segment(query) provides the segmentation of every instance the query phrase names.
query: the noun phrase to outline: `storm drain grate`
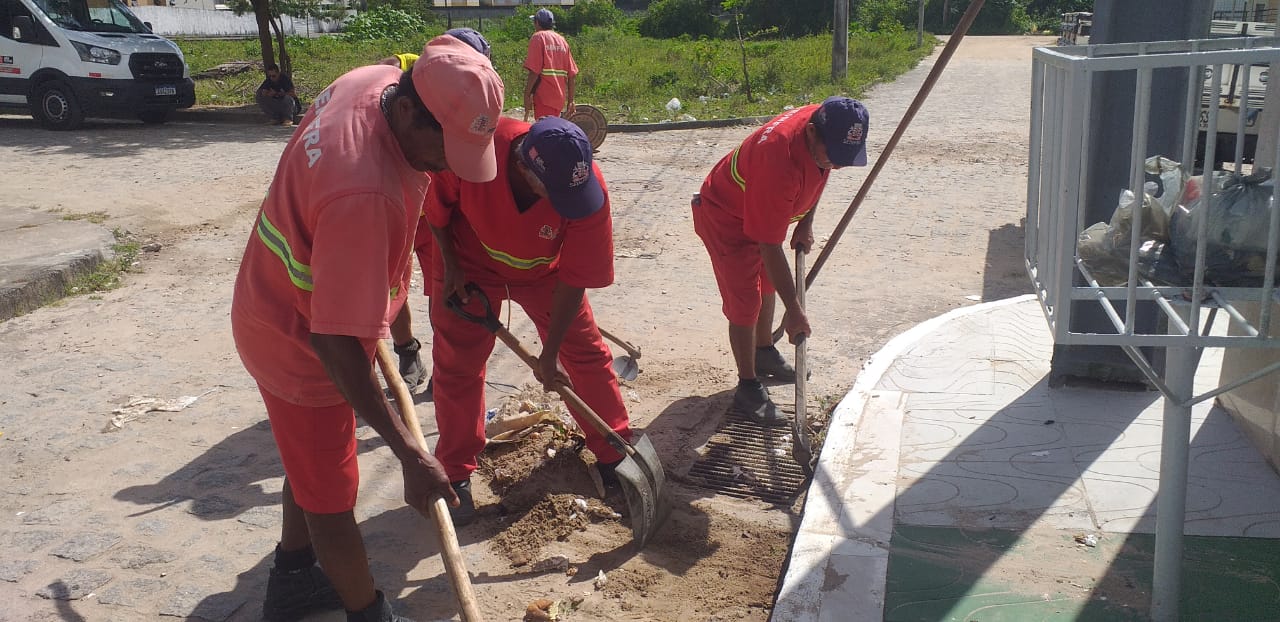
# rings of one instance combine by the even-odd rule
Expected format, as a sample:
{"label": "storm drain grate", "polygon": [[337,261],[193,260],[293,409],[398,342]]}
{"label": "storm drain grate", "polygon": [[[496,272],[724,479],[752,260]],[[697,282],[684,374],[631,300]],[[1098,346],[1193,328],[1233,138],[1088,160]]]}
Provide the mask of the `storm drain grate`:
{"label": "storm drain grate", "polygon": [[[786,504],[795,499],[806,481],[805,474],[791,455],[791,427],[766,427],[729,412],[701,451],[703,457],[692,466],[688,478],[697,485],[733,497],[747,499],[760,499],[770,503]],[[790,415],[794,415],[794,406],[779,403],[779,408]]]}

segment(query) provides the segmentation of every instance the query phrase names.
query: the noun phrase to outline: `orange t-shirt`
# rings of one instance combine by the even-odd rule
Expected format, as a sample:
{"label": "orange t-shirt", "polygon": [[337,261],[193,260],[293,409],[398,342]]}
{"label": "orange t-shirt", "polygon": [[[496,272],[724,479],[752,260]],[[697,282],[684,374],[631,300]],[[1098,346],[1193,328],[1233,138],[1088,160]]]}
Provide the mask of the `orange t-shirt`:
{"label": "orange t-shirt", "polygon": [[719,161],[705,180],[700,191],[703,209],[711,210],[716,228],[725,235],[734,235],[764,244],[780,244],[785,240],[788,226],[804,217],[817,203],[825,186],[829,171],[819,168],[808,151],[805,136],[805,127],[819,106],[814,104],[787,111],[756,130],[739,146]]}
{"label": "orange t-shirt", "polygon": [[[605,202],[601,209],[586,218],[573,220],[562,217],[546,198],[540,199],[521,213],[508,181],[512,143],[529,132],[530,124],[504,117],[499,120],[494,139],[498,168],[496,180],[484,183],[464,182],[450,172],[436,174],[428,196],[426,214],[430,222],[439,229],[450,225],[451,236],[463,275],[479,284],[494,285],[534,282],[554,273],[559,281],[573,287],[602,288],[612,284],[613,275],[612,223],[608,195],[600,169],[593,163],[593,170],[605,191]],[[436,273],[443,275],[442,259],[436,252]]]}
{"label": "orange t-shirt", "polygon": [[401,73],[395,66],[375,65],[356,69],[344,75],[319,94],[284,150],[245,251],[235,285],[231,314],[235,343],[247,371],[270,393],[301,406],[327,406],[344,400],[309,343],[311,334],[349,335],[360,338],[371,361],[377,338],[388,337],[388,325],[406,298],[409,260],[417,222],[429,182],[427,174],[414,170],[406,161],[381,108],[381,96],[387,88],[398,83]]}
{"label": "orange t-shirt", "polygon": [[539,30],[530,37],[526,58],[523,65],[528,70],[538,74],[541,78],[534,93],[534,102],[538,105],[563,111],[567,101],[567,82],[569,76],[576,76],[578,71],[567,42],[561,35],[552,30]]}

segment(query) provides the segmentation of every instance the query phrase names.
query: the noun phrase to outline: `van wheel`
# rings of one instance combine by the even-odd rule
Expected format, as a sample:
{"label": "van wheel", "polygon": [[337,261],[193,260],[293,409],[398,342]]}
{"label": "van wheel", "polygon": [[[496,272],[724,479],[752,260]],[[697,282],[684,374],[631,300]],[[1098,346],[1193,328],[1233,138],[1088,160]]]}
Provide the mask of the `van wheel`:
{"label": "van wheel", "polygon": [[65,83],[59,80],[52,80],[39,85],[36,90],[34,99],[31,103],[34,117],[45,127],[52,130],[71,130],[80,126],[84,119],[83,112],[70,87]]}
{"label": "van wheel", "polygon": [[169,115],[168,110],[157,110],[153,111],[146,111],[138,113],[137,117],[143,122],[147,124],[162,124],[166,122]]}

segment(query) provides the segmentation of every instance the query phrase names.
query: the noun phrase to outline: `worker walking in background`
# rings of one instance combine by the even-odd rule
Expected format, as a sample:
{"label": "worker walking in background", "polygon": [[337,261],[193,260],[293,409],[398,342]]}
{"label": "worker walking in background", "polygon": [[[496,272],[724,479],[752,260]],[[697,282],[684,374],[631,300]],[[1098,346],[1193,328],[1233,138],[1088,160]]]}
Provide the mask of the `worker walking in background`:
{"label": "worker walking in background", "polygon": [[790,223],[796,223],[790,246],[808,252],[813,244],[812,226],[816,205],[826,184],[830,170],[847,166],[866,166],[865,142],[870,114],[859,101],[834,95],[819,105],[804,106],[783,113],[756,131],[715,165],[691,203],[695,230],[707,248],[723,303],[722,310],[729,323],[729,339],[740,379],[730,409],[764,425],[787,425],[788,419],[777,409],[760,377],[794,383],[796,372],[772,343],[775,290],[786,310],[782,324],[792,341],[811,332],[808,319],[798,300],[783,245]]}
{"label": "worker walking in background", "polygon": [[524,92],[524,121],[529,121],[531,111],[535,120],[548,116],[570,116],[574,111],[575,82],[578,70],[566,39],[554,31],[555,17],[550,10],[544,8],[538,10],[532,17],[536,29],[529,42],[528,51],[523,66],[528,72]]}
{"label": "worker walking in background", "polygon": [[[543,344],[536,374],[546,387],[556,378],[573,387],[587,405],[624,438],[630,438],[629,419],[612,366],[612,356],[597,327],[584,290],[609,286],[614,278],[611,210],[602,175],[593,160],[589,141],[579,127],[559,117],[547,117],[531,125],[505,117],[499,121],[495,136],[498,176],[489,183],[468,183],[449,173],[436,174],[428,200],[427,215],[437,242],[432,293],[434,396],[439,437],[435,451],[461,501],[452,511],[455,524],[468,524],[475,515],[469,480],[487,440],[484,433],[485,366],[495,344],[495,335],[485,327],[458,316],[441,303],[453,295],[466,302],[465,282],[476,283],[496,306],[507,298],[521,306],[534,323]],[[581,423],[588,448],[597,456],[600,475],[607,485],[617,481],[613,470],[623,458],[590,424]],[[569,412],[582,423],[584,415],[570,405]],[[562,363],[568,375],[557,369]]]}

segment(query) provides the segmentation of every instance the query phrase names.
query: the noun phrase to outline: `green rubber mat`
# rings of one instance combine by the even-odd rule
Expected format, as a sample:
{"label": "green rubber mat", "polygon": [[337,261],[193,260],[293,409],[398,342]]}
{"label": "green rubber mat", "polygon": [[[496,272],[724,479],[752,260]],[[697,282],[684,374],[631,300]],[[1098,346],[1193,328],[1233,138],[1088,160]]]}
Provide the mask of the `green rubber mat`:
{"label": "green rubber mat", "polygon": [[[1055,530],[1028,531],[976,530],[942,527],[898,526],[891,541],[883,620],[887,622],[1018,622],[1078,620],[1092,622],[1148,620],[1154,555],[1154,535],[1101,534],[1094,547],[1081,543],[1089,534]],[[1257,622],[1280,621],[1280,539],[1185,537],[1185,559],[1180,612],[1182,621],[1229,622]]]}

